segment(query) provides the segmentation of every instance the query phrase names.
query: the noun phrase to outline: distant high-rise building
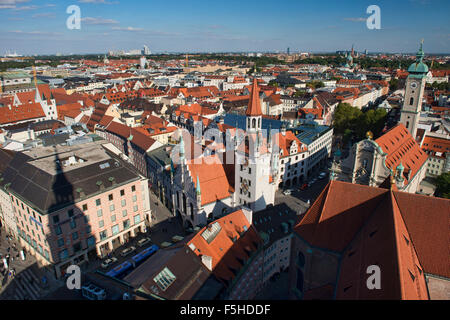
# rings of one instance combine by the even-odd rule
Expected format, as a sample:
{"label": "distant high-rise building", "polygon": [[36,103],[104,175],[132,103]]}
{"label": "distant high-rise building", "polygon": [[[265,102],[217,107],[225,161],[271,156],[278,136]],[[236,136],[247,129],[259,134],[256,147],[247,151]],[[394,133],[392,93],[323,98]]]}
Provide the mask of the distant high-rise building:
{"label": "distant high-rise building", "polygon": [[290,48],[288,46],[287,51],[287,55],[291,54],[290,53]]}
{"label": "distant high-rise building", "polygon": [[142,54],[145,55],[150,55],[151,53],[150,48],[149,50],[148,46],[144,45],[142,50]]}

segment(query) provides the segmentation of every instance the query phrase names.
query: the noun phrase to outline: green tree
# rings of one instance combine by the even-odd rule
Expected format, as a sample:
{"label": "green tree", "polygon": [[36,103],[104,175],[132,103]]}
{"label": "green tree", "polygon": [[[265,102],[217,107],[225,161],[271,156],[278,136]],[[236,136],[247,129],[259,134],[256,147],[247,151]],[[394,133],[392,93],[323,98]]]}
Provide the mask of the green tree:
{"label": "green tree", "polygon": [[371,131],[374,135],[374,137],[378,137],[381,133],[385,125],[387,114],[384,109],[371,109],[363,113],[361,110],[346,103],[340,103],[337,107],[335,111],[333,123],[336,134],[343,134],[345,144],[351,137],[355,140],[360,140],[365,138],[368,131]]}
{"label": "green tree", "polygon": [[450,172],[447,172],[442,174],[436,178],[436,187],[437,185],[436,194],[437,196],[445,198],[450,199]]}
{"label": "green tree", "polygon": [[395,91],[398,90],[399,86],[399,80],[395,78],[392,78],[389,83],[389,88],[391,91]]}

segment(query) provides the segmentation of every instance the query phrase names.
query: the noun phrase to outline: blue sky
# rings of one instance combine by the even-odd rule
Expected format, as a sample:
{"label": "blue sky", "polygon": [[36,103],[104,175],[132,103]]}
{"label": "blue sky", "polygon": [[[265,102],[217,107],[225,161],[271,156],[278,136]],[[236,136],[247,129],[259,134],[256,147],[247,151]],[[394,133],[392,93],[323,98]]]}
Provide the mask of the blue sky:
{"label": "blue sky", "polygon": [[[288,46],[292,51],[307,51],[318,52],[350,49],[353,43],[358,51],[415,52],[421,39],[425,40],[424,47],[425,53],[450,53],[450,47],[450,1],[446,0],[296,0],[245,0],[205,1],[195,0],[173,1],[149,0],[145,1],[127,0],[73,0],[69,1],[41,0],[0,0],[0,55],[10,49],[21,54],[88,53],[101,53],[110,50],[141,48],[145,43],[154,52],[167,52],[268,51],[285,51]],[[67,13],[66,8],[70,5],[79,5],[81,12],[81,30],[70,30],[66,28]],[[381,10],[381,30],[369,30],[366,25],[367,14],[366,10],[369,5],[378,5]]]}

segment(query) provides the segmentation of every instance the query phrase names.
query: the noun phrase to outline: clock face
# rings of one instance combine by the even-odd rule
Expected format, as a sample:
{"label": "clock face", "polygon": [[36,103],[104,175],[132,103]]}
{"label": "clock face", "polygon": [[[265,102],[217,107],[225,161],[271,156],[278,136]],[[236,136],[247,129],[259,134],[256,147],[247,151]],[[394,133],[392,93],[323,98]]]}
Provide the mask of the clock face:
{"label": "clock face", "polygon": [[414,89],[418,87],[416,86],[418,86],[416,82],[412,82],[410,85],[411,88]]}

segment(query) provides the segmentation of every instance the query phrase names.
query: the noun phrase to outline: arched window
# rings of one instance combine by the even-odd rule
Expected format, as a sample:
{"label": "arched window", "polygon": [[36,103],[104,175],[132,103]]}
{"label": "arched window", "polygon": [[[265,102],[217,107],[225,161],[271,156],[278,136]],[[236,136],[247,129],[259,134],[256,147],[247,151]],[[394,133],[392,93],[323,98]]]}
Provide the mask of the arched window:
{"label": "arched window", "polygon": [[187,195],[183,194],[183,212],[186,214],[187,213],[187,209],[186,196]]}
{"label": "arched window", "polygon": [[258,126],[260,129],[261,125],[261,118],[259,118],[258,121]]}
{"label": "arched window", "polygon": [[192,203],[190,203],[190,210],[191,220],[194,221],[194,208]]}
{"label": "arched window", "polygon": [[414,101],[414,99],[412,96],[410,99],[410,105],[413,105]]}
{"label": "arched window", "polygon": [[257,119],[253,118],[252,123],[252,128],[256,128],[256,120]]}
{"label": "arched window", "polygon": [[406,123],[406,127],[408,130],[409,126],[409,121],[407,121]]}
{"label": "arched window", "polygon": [[249,150],[249,138],[247,135],[245,138],[245,146],[246,150]]}
{"label": "arched window", "polygon": [[250,127],[250,118],[248,118],[247,125],[247,127]]}

